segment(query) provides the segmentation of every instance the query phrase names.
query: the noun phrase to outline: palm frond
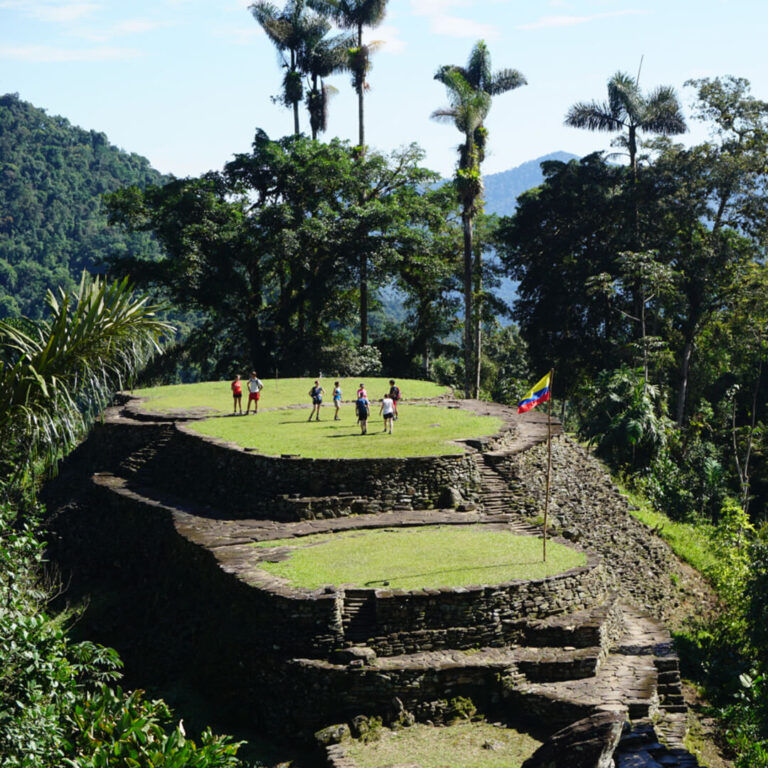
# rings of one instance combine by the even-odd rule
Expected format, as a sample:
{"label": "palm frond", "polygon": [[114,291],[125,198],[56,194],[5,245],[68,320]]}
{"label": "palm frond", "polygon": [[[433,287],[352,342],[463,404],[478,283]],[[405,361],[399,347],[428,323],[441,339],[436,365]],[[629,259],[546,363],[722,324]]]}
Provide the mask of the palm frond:
{"label": "palm frond", "polygon": [[615,115],[608,104],[595,102],[589,103],[578,103],[571,106],[566,115],[564,123],[569,126],[579,128],[586,128],[590,130],[614,132],[621,129],[625,124]]}
{"label": "palm frond", "polygon": [[495,72],[490,79],[486,90],[493,96],[501,94],[510,91],[527,84],[526,78],[518,70],[506,68]]}
{"label": "palm frond", "polygon": [[39,324],[34,333],[28,333],[6,322],[0,322],[0,349],[4,363],[0,364],[0,459],[7,461],[13,455],[32,461],[42,452],[54,452],[63,446],[71,446],[94,413],[105,404],[110,392],[123,386],[159,347],[159,339],[173,332],[173,328],[155,317],[155,307],[149,306],[146,299],[135,297],[127,280],[109,284],[99,279],[92,280],[86,274],[71,297],[59,291],[58,295],[48,292],[47,301],[51,315],[50,319]]}

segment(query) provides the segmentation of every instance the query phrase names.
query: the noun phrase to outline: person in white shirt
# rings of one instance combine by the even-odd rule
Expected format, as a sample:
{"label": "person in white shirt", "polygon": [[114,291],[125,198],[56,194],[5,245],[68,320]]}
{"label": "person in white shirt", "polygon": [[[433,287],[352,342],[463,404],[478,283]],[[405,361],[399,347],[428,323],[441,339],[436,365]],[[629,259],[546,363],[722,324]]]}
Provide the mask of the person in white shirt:
{"label": "person in white shirt", "polygon": [[382,400],[382,403],[380,409],[380,415],[382,415],[384,420],[384,432],[392,433],[394,417],[394,400],[386,393]]}
{"label": "person in white shirt", "polygon": [[254,405],[254,413],[257,414],[260,397],[260,392],[263,388],[263,383],[259,380],[256,371],[252,372],[249,380],[247,384],[249,393],[249,397],[246,412],[246,416],[250,411],[252,401]]}

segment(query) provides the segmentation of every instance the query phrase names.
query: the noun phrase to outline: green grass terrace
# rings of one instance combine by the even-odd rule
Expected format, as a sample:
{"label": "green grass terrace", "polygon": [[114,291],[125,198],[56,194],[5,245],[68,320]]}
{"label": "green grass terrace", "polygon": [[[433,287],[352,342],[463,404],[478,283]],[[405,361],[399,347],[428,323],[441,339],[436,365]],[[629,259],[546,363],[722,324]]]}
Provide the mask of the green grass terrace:
{"label": "green grass terrace", "polygon": [[[542,559],[542,542],[538,537],[517,535],[507,530],[485,525],[436,525],[349,531],[341,533],[317,534],[298,538],[260,542],[253,546],[263,551],[259,567],[297,587],[313,589],[330,584],[367,588],[417,589],[466,586],[481,584],[496,584],[518,579],[541,579],[587,564],[584,553],[552,541],[548,545],[546,563]],[[273,552],[275,562],[269,562]]]}
{"label": "green grass terrace", "polygon": [[[151,412],[171,413],[194,409],[207,408],[213,413],[232,413],[233,401],[229,381],[219,381],[161,386],[135,390],[132,394],[145,399],[141,409]],[[310,404],[308,392],[315,379],[311,378],[263,379],[264,388],[261,394],[260,408],[280,408],[297,404]],[[379,400],[389,389],[389,378],[339,378],[344,401],[354,401],[359,384],[365,383],[370,400]],[[432,398],[450,394],[451,389],[432,382],[398,378],[397,383],[405,400]],[[325,403],[323,407],[326,412],[333,411],[331,401],[335,378],[324,378],[319,380],[325,390]],[[242,373],[243,405],[244,411],[248,400],[247,383],[249,372]]]}
{"label": "green grass terrace", "polygon": [[466,451],[465,445],[455,441],[497,434],[503,422],[498,417],[478,415],[467,410],[406,402],[400,405],[400,417],[394,424],[393,435],[383,432],[383,419],[378,416],[379,404],[372,403],[367,435],[361,435],[352,404],[342,406],[340,421],[333,421],[333,407],[324,406],[320,421],[307,422],[311,407],[258,412],[257,416],[225,416],[201,420],[190,424],[190,429],[200,434],[222,439],[262,454],[278,456],[286,454],[312,458],[370,458],[409,457],[460,454]]}

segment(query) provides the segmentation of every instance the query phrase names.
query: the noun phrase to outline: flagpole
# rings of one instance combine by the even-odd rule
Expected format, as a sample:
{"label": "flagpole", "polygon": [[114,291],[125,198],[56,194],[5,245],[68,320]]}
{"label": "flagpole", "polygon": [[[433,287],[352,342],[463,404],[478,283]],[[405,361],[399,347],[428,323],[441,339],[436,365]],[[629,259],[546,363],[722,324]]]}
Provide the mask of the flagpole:
{"label": "flagpole", "polygon": [[544,514],[543,535],[543,561],[546,562],[547,527],[550,496],[551,472],[552,459],[551,438],[551,421],[553,390],[554,367],[550,370],[549,387],[548,414],[548,431],[547,435],[548,453],[548,458]]}

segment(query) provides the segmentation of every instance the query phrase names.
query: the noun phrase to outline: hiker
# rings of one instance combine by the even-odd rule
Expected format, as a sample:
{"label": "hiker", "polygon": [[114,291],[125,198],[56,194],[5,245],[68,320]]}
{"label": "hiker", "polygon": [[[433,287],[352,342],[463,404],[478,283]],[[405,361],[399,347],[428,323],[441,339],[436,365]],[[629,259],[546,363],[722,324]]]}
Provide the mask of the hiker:
{"label": "hiker", "polygon": [[263,388],[263,383],[259,380],[255,371],[253,371],[247,384],[249,392],[249,396],[246,411],[246,415],[249,415],[251,405],[252,401],[254,405],[254,413],[257,414],[260,397],[260,392]]}
{"label": "hiker", "polygon": [[367,421],[369,417],[370,410],[369,409],[369,402],[367,397],[359,397],[356,401],[356,412],[361,429],[361,434],[367,434]]}
{"label": "hiker", "polygon": [[398,403],[401,398],[401,393],[400,389],[396,384],[394,380],[390,380],[389,383],[390,385],[389,396],[392,400],[394,404],[394,415],[393,419],[396,420],[398,419]]}
{"label": "hiker", "polygon": [[364,398],[367,400],[368,398],[364,383],[361,382],[357,391],[356,395],[357,399]]}
{"label": "hiker", "polygon": [[340,382],[336,381],[334,384],[333,394],[332,396],[335,409],[334,420],[341,420],[339,415],[342,393],[340,386]]}
{"label": "hiker", "polygon": [[237,414],[239,408],[240,415],[242,415],[242,389],[241,378],[239,374],[237,374],[234,381],[231,383],[231,387],[233,398],[233,415]]}
{"label": "hiker", "polygon": [[313,415],[316,415],[316,421],[319,421],[319,416],[324,390],[322,386],[320,385],[318,380],[315,380],[313,387],[308,392],[312,402],[312,410],[308,419],[308,422],[312,420]]}
{"label": "hiker", "polygon": [[384,432],[392,433],[394,417],[394,402],[387,392],[382,399],[380,410],[380,415],[382,415],[384,420]]}

